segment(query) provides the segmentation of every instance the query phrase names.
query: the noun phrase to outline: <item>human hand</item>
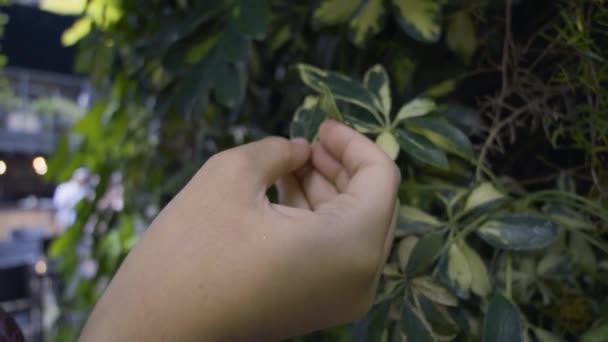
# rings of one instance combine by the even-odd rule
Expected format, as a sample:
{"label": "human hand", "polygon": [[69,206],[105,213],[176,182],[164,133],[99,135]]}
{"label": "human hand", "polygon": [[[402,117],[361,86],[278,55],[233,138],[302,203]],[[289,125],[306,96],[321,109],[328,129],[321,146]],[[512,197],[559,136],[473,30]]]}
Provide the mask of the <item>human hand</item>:
{"label": "human hand", "polygon": [[[361,318],[371,306],[380,273],[391,245],[396,196],[400,177],[397,167],[373,142],[346,126],[330,121],[321,125],[318,143],[295,142],[280,138],[269,138],[220,153],[210,159],[156,219],[123,264],[92,314],[82,336],[82,340],[143,341],[161,340],[182,341],[261,341],[276,340]],[[267,188],[276,182],[279,190],[280,204],[271,204],[266,195]]]}

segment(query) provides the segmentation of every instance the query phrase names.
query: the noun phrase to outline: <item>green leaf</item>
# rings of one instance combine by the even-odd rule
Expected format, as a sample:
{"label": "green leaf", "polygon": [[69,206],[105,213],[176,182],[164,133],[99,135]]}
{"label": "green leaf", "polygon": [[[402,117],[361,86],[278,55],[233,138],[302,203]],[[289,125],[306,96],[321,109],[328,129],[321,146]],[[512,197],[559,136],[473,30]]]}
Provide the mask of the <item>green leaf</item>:
{"label": "green leaf", "polygon": [[397,254],[399,262],[400,267],[402,270],[406,270],[410,258],[413,251],[419,240],[419,238],[415,236],[407,236],[399,242],[397,249]]}
{"label": "green leaf", "polygon": [[441,33],[441,2],[438,0],[391,0],[396,9],[397,20],[404,31],[412,38],[422,42],[433,43],[439,40]]}
{"label": "green leaf", "polygon": [[427,233],[440,227],[443,223],[433,216],[415,207],[404,205],[400,207],[397,225],[397,231],[407,234],[414,234]]}
{"label": "green leaf", "polygon": [[490,302],[489,307],[484,320],[482,342],[523,342],[522,331],[522,327],[519,316],[518,310],[513,303],[497,291]]}
{"label": "green leaf", "polygon": [[326,115],[318,106],[319,99],[315,96],[309,96],[305,98],[304,102],[296,111],[292,120],[290,128],[290,135],[292,138],[303,137],[312,142],[316,137],[320,124],[326,119]]}
{"label": "green leaf", "polygon": [[[374,95],[369,91],[360,83],[344,75],[337,73],[323,70],[309,65],[299,64],[297,67],[302,80],[306,85],[319,92],[323,92],[324,87],[329,88],[334,95],[336,99],[357,105],[373,113],[377,113],[383,109],[374,101]],[[383,123],[378,120],[379,125]]]}
{"label": "green leaf", "polygon": [[459,247],[467,262],[472,275],[471,289],[473,293],[481,297],[487,296],[490,292],[492,288],[490,278],[485,264],[477,252],[472,248],[463,240],[458,242]]}
{"label": "green leaf", "polygon": [[242,32],[256,39],[264,39],[267,33],[270,16],[270,5],[268,0],[238,0],[234,15],[235,17],[236,27]]}
{"label": "green leaf", "polygon": [[446,109],[443,115],[451,124],[457,127],[468,135],[469,135],[478,129],[482,124],[481,120],[480,115],[475,108],[473,108],[458,104],[448,104]]}
{"label": "green leaf", "polygon": [[565,340],[551,332],[543,329],[538,328],[534,328],[533,331],[539,342],[564,342]]}
{"label": "green leaf", "polygon": [[439,253],[444,242],[444,232],[437,231],[426,234],[419,239],[408,260],[406,271],[409,274],[418,274],[427,270],[435,261],[439,255]]}
{"label": "green leaf", "polygon": [[361,320],[354,323],[352,331],[352,341],[357,342],[380,341],[383,332],[385,328],[388,317],[391,301],[386,300],[374,305],[368,314]]}
{"label": "green leaf", "polygon": [[488,182],[485,182],[478,185],[471,193],[468,197],[465,204],[464,211],[467,212],[477,208],[486,207],[505,200],[507,197],[496,189],[492,183]]}
{"label": "green leaf", "polygon": [[608,335],[608,318],[604,317],[595,322],[592,327],[583,334],[580,338],[580,342],[605,342]]}
{"label": "green leaf", "polygon": [[391,101],[390,84],[390,80],[386,71],[382,65],[375,65],[367,71],[364,77],[364,85],[375,97],[377,102],[382,109],[382,112],[386,121],[386,125],[390,123],[390,116],[392,100]]}
{"label": "green leaf", "polygon": [[331,119],[341,122],[343,121],[343,116],[338,108],[333,95],[327,87],[323,86],[323,90],[319,99],[319,108],[326,113],[326,116]]}
{"label": "green leaf", "polygon": [[213,72],[213,77],[215,81],[214,95],[217,101],[228,108],[236,108],[243,102],[245,95],[245,89],[247,80],[247,76],[244,63],[235,63],[230,65],[219,65]]}
{"label": "green leaf", "polygon": [[399,144],[404,152],[413,158],[421,162],[444,170],[448,168],[448,162],[446,154],[438,149],[425,137],[416,133],[403,129],[399,129],[394,132],[394,134]]}
{"label": "green leaf", "polygon": [[426,115],[435,110],[436,106],[435,102],[433,100],[426,98],[418,98],[409,102],[402,106],[398,112],[393,125],[396,125],[403,120]]}
{"label": "green leaf", "polygon": [[412,280],[412,288],[417,292],[421,294],[432,301],[446,306],[458,306],[458,299],[447,289],[441,285],[435,282],[432,277],[426,276],[421,276],[423,277],[418,277]]}
{"label": "green leaf", "polygon": [[461,10],[451,15],[448,20],[446,38],[447,47],[463,60],[462,61],[466,64],[470,64],[472,58],[475,52],[477,45],[475,26],[469,12],[465,10]]}
{"label": "green leaf", "polygon": [[424,92],[424,95],[434,99],[446,96],[455,90],[456,86],[456,81],[453,79],[447,79],[436,84],[431,87]]}
{"label": "green leaf", "polygon": [[360,1],[346,0],[324,0],[319,8],[316,9],[313,16],[313,20],[317,23],[328,25],[335,25],[349,20],[360,5]]}
{"label": "green leaf", "polygon": [[459,297],[466,299],[468,298],[473,279],[473,274],[466,257],[458,243],[452,243],[449,248],[447,258],[447,277],[450,286],[454,288]]}
{"label": "green leaf", "polygon": [[419,311],[415,308],[411,307],[409,303],[404,303],[402,307],[400,323],[401,330],[407,338],[407,341],[426,342],[433,342],[437,341],[433,337],[430,331],[430,328]]}
{"label": "green leaf", "polygon": [[583,235],[577,232],[571,232],[570,236],[569,247],[570,252],[573,257],[574,263],[580,267],[587,273],[594,276],[596,274],[597,264],[596,256],[592,247],[587,241]]}
{"label": "green leaf", "polygon": [[93,27],[93,21],[89,17],[85,16],[79,19],[73,23],[71,27],[64,31],[61,37],[61,41],[64,46],[70,46],[74,45],[90,33]]}
{"label": "green leaf", "polygon": [[393,160],[397,158],[399,151],[399,145],[394,136],[389,132],[383,132],[378,136],[376,140],[376,144],[380,146],[385,153]]}
{"label": "green leaf", "polygon": [[382,28],[382,18],[385,12],[384,7],[383,0],[364,0],[362,5],[360,6],[355,15],[351,20],[350,23],[351,40],[358,46],[363,46],[366,41],[371,37],[375,36]]}
{"label": "green leaf", "polygon": [[473,148],[467,136],[457,128],[439,120],[426,118],[415,118],[406,122],[406,127],[414,127],[416,131],[424,136],[436,145],[444,150],[455,154],[465,159],[469,160],[473,160]]}
{"label": "green leaf", "polygon": [[201,61],[211,50],[216,44],[220,36],[217,32],[216,34],[205,35],[201,41],[195,44],[189,48],[186,54],[184,59],[186,63],[191,64],[195,64]]}
{"label": "green leaf", "polygon": [[477,234],[485,241],[497,248],[518,251],[536,250],[545,248],[552,244],[558,237],[558,226],[553,222],[542,217],[524,214],[504,214],[487,221],[477,230]]}

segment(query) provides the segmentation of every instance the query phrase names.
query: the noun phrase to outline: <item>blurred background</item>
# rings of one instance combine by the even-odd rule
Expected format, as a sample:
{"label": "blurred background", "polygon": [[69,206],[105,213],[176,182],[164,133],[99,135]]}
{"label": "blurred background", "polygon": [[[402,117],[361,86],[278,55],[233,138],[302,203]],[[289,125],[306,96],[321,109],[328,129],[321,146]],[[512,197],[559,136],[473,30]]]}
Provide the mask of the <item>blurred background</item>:
{"label": "blurred background", "polygon": [[[294,113],[306,113],[306,100],[315,87],[296,66],[302,63],[344,74],[326,78],[342,112],[365,124],[367,119],[349,97],[349,82],[360,83],[369,68],[380,63],[386,71],[393,112],[385,114],[388,126],[399,110],[421,98],[430,108],[418,116],[428,115],[430,126],[398,126],[421,144],[396,146],[394,156],[403,176],[399,199],[406,209],[399,222],[400,229],[381,289],[388,304],[377,319],[377,310],[356,324],[311,334],[294,341],[405,341],[483,341],[481,329],[487,313],[488,293],[473,295],[443,277],[440,268],[451,256],[446,251],[454,232],[461,232],[471,215],[452,216],[465,205],[459,202],[484,184],[474,201],[501,200],[501,211],[558,216],[561,230],[551,236],[553,244],[511,258],[510,251],[522,247],[497,248],[476,235],[467,240],[496,289],[512,290],[504,266],[513,271],[513,301],[517,325],[519,312],[527,320],[518,327],[529,341],[575,340],[584,333],[592,341],[608,341],[608,257],[608,62],[608,7],[603,0],[203,0],[0,0],[0,308],[17,321],[28,341],[75,341],[87,316],[122,261],[160,209],[180,190],[206,159],[218,151],[269,135],[289,135]],[[450,230],[449,242],[439,241],[435,255],[426,255],[429,280],[441,303],[419,304],[420,282],[414,283],[402,258],[435,226]],[[398,307],[414,307],[410,315]],[[407,299],[403,289],[417,299]],[[397,130],[397,124],[382,130]],[[441,262],[435,262],[441,248]]]}

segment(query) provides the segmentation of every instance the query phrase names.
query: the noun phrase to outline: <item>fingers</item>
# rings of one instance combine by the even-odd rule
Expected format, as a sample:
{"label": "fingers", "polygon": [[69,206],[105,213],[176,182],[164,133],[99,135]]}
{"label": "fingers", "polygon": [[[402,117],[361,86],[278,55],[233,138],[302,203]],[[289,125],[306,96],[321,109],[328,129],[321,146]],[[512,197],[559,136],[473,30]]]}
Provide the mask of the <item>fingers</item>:
{"label": "fingers", "polygon": [[[394,200],[400,179],[399,171],[393,161],[373,142],[351,128],[333,121],[326,121],[320,126],[319,137],[322,146],[335,161],[339,162],[350,176],[350,180],[344,191],[355,196],[364,196],[372,202],[377,201],[376,205],[384,205],[392,208],[393,203],[387,203]],[[330,164],[326,160],[319,164]],[[330,167],[323,168],[329,172]],[[331,170],[336,174],[335,168]]]}
{"label": "fingers", "polygon": [[304,209],[311,209],[311,208],[301,187],[298,180],[294,174],[290,173],[282,177],[277,181],[276,186],[278,191],[279,199],[279,203],[286,206]]}
{"label": "fingers", "polygon": [[251,185],[258,191],[264,191],[281,177],[303,166],[309,158],[310,154],[310,145],[304,139],[296,139],[291,141],[284,138],[276,137],[270,137],[235,148],[222,153],[226,159],[225,166],[227,168],[233,167],[239,170],[243,178],[242,185],[247,186]]}
{"label": "fingers", "polygon": [[338,195],[338,191],[330,181],[328,181],[325,177],[312,167],[308,167],[296,173],[303,191],[312,209],[315,210],[323,204],[333,200]]}
{"label": "fingers", "polygon": [[350,177],[344,166],[330,155],[320,143],[315,143],[312,147],[312,154],[311,159],[313,167],[317,170],[328,180],[335,185],[339,192],[344,192],[347,186],[350,181]]}

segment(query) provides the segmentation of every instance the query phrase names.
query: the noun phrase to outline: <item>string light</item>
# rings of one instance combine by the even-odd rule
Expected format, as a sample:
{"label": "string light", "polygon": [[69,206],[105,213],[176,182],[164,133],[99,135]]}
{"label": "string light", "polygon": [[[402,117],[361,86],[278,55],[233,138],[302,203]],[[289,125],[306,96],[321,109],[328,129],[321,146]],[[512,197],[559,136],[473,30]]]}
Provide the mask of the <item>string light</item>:
{"label": "string light", "polygon": [[33,167],[35,172],[39,175],[44,175],[48,172],[48,167],[46,161],[44,157],[39,156],[35,158],[34,157],[32,164]]}

